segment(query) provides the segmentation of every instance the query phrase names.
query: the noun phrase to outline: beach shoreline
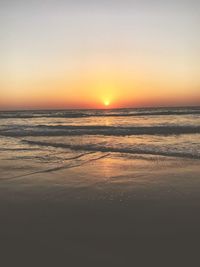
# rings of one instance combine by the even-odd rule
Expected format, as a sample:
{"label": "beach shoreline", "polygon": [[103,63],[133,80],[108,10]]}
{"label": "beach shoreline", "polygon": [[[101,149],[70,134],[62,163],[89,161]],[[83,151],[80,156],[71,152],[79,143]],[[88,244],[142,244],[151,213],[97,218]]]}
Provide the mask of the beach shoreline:
{"label": "beach shoreline", "polygon": [[[199,212],[200,204],[199,189],[199,168],[198,161],[172,158],[151,161],[139,158],[126,160],[115,154],[100,159],[72,169],[65,169],[49,173],[40,173],[15,179],[2,180],[0,186],[0,210],[1,216],[0,243],[1,251],[3,256],[4,266],[36,266],[76,266],[129,266],[133,264],[144,266],[184,266],[193,261],[197,255],[200,217]],[[22,167],[23,161],[17,161],[15,166]],[[10,166],[9,172],[12,172],[12,166]]]}

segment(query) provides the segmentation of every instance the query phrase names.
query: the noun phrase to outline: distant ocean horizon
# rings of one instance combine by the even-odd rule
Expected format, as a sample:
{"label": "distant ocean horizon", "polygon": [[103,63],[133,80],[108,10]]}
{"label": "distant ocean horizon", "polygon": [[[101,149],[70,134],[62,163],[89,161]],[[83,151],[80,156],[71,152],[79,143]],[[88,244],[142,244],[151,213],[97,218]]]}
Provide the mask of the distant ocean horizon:
{"label": "distant ocean horizon", "polygon": [[148,106],[148,105],[135,106],[130,106],[126,107],[122,106],[118,107],[108,107],[96,108],[76,107],[62,107],[60,108],[56,107],[48,108],[44,107],[39,108],[41,107],[19,108],[15,107],[13,108],[7,107],[9,108],[0,108],[0,112],[13,112],[32,111],[60,111],[79,110],[126,110],[133,109],[131,110],[150,109],[182,109],[187,108],[198,109],[200,108],[200,104],[189,104],[187,105],[152,105]]}

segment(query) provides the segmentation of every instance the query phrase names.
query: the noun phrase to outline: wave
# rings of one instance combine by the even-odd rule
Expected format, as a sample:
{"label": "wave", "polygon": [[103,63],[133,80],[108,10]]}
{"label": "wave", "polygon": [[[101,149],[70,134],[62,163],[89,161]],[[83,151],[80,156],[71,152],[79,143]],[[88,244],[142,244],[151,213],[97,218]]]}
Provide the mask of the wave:
{"label": "wave", "polygon": [[23,140],[23,142],[32,145],[49,147],[60,148],[69,149],[77,151],[87,151],[96,152],[117,153],[137,154],[166,156],[171,157],[177,157],[193,159],[200,159],[200,154],[193,154],[189,152],[187,152],[168,150],[153,149],[148,148],[130,147],[123,148],[121,147],[113,147],[100,145],[90,144],[86,144],[80,145],[76,144],[56,143],[49,142],[37,141]]}
{"label": "wave", "polygon": [[200,107],[191,107],[189,108],[154,108],[132,109],[125,109],[103,110],[75,110],[45,111],[26,111],[4,112],[0,112],[0,119],[19,118],[19,119],[38,118],[67,118],[102,117],[126,117],[155,116],[184,115],[200,115]]}
{"label": "wave", "polygon": [[200,126],[185,125],[181,126],[172,125],[162,126],[151,126],[135,127],[137,126],[129,127],[102,126],[75,126],[71,125],[67,126],[59,126],[61,125],[51,126],[39,125],[37,126],[32,126],[28,127],[24,126],[20,126],[16,128],[8,128],[0,131],[0,135],[4,136],[13,137],[37,136],[70,136],[93,135],[117,136],[145,135],[163,135],[167,136],[170,135],[193,134],[200,134]]}

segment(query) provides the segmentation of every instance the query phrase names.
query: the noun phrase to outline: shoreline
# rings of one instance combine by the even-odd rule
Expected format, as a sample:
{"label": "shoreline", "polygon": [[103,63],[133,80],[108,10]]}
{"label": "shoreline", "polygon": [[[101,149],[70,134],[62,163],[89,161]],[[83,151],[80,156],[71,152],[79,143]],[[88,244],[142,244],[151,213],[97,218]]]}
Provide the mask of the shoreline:
{"label": "shoreline", "polygon": [[[3,266],[68,266],[72,267],[85,266],[109,266],[145,266],[188,266],[197,256],[200,219],[200,197],[199,166],[197,161],[181,159],[150,160],[140,159],[124,159],[112,156],[72,169],[64,169],[57,172],[38,174],[18,179],[0,181],[0,211],[1,217],[0,244]],[[15,161],[15,168],[22,166],[22,161]]]}

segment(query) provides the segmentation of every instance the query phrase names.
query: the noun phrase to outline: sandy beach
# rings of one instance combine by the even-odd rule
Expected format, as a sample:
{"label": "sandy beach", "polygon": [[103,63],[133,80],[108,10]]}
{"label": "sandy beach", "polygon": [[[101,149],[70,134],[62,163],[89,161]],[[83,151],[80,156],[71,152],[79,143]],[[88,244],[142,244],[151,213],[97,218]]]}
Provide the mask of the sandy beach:
{"label": "sandy beach", "polygon": [[197,266],[198,258],[199,227],[200,219],[199,209],[200,205],[200,186],[199,177],[200,169],[198,160],[170,158],[159,156],[150,159],[140,155],[125,160],[121,154],[113,153],[106,157],[105,153],[99,153],[98,160],[91,161],[81,166],[67,168],[57,171],[38,173],[26,175],[37,170],[30,160],[16,160],[14,165],[9,161],[1,161],[0,202],[1,225],[0,232],[1,261],[4,267],[9,266],[160,266]]}

